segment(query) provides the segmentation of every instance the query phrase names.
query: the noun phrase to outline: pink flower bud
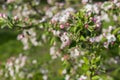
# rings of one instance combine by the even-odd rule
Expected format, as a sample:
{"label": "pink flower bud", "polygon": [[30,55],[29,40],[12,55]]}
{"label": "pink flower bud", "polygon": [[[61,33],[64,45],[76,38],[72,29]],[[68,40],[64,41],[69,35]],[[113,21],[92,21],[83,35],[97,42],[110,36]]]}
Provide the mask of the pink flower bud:
{"label": "pink flower bud", "polygon": [[85,24],[85,28],[88,28],[88,24]]}
{"label": "pink flower bud", "polygon": [[69,26],[70,26],[70,24],[68,22],[64,25]]}
{"label": "pink flower bud", "polygon": [[95,24],[97,20],[96,18],[92,18],[92,20]]}
{"label": "pink flower bud", "polygon": [[106,33],[101,34],[105,37],[106,37]]}
{"label": "pink flower bud", "polygon": [[7,18],[6,14],[4,14],[0,13],[0,17],[3,18],[7,19],[5,18]]}
{"label": "pink flower bud", "polygon": [[60,26],[61,29],[64,29],[65,26],[62,24]]}
{"label": "pink flower bud", "polygon": [[67,35],[67,32],[62,33],[65,35]]}
{"label": "pink flower bud", "polygon": [[20,40],[24,38],[24,36],[25,35],[21,34],[19,35],[18,35],[17,39]]}
{"label": "pink flower bud", "polygon": [[19,20],[18,16],[14,16],[14,20],[17,20],[15,21]]}
{"label": "pink flower bud", "polygon": [[70,16],[71,15],[69,11],[65,13],[67,14],[65,15],[69,15]]}
{"label": "pink flower bud", "polygon": [[64,60],[68,60],[69,59],[69,55],[64,55]]}
{"label": "pink flower bud", "polygon": [[2,13],[0,13],[0,17],[2,17]]}

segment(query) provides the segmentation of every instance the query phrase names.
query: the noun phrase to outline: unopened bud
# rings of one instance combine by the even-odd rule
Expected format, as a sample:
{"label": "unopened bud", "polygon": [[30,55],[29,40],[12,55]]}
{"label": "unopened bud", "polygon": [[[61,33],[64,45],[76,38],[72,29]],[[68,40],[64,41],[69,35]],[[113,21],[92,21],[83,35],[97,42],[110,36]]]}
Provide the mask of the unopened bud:
{"label": "unopened bud", "polygon": [[14,16],[14,20],[19,20],[18,16]]}
{"label": "unopened bud", "polygon": [[24,36],[25,35],[21,34],[19,35],[18,35],[17,39],[20,40],[24,38]]}
{"label": "unopened bud", "polygon": [[88,28],[88,24],[85,24],[85,28]]}
{"label": "unopened bud", "polygon": [[60,26],[61,29],[64,29],[65,26],[62,24]]}
{"label": "unopened bud", "polygon": [[64,25],[69,26],[70,26],[70,24],[68,22]]}

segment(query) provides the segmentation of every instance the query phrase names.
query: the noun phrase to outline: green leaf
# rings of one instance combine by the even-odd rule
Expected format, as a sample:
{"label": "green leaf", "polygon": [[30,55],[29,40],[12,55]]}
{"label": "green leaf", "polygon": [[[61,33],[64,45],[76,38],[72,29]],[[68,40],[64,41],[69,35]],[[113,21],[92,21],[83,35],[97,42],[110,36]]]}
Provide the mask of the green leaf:
{"label": "green leaf", "polygon": [[100,61],[101,57],[102,56],[98,56],[95,60],[95,62],[96,62]]}
{"label": "green leaf", "polygon": [[8,25],[4,24],[0,26],[2,27],[0,28],[4,28]]}
{"label": "green leaf", "polygon": [[69,62],[66,60],[63,62],[63,66],[66,68],[69,68],[70,66]]}
{"label": "green leaf", "polygon": [[120,27],[116,28],[112,33],[113,35],[114,33],[114,35],[118,33],[119,30],[120,32]]}
{"label": "green leaf", "polygon": [[85,37],[82,35],[81,34],[80,40],[85,41],[86,41]]}
{"label": "green leaf", "polygon": [[99,80],[100,78],[100,76],[96,76],[98,75],[94,76],[93,75],[92,80]]}
{"label": "green leaf", "polygon": [[117,35],[118,40],[120,41],[120,35]]}
{"label": "green leaf", "polygon": [[74,26],[71,26],[69,30],[70,32],[74,32]]}
{"label": "green leaf", "polygon": [[83,56],[83,61],[84,59],[85,64],[89,64],[89,62],[88,58],[84,57]]}
{"label": "green leaf", "polygon": [[106,7],[112,4],[111,2],[108,2],[104,3],[103,7]]}
{"label": "green leaf", "polygon": [[80,27],[75,26],[74,31],[76,33],[79,31]]}
{"label": "green leaf", "polygon": [[93,65],[90,67],[96,69],[98,67],[95,65]]}
{"label": "green leaf", "polygon": [[51,46],[54,42],[55,41],[55,37],[53,37],[50,41]]}
{"label": "green leaf", "polygon": [[93,27],[92,26],[88,26],[88,30],[91,32],[93,32]]}
{"label": "green leaf", "polygon": [[84,65],[83,63],[82,68],[85,72],[89,70],[89,66],[85,64]]}
{"label": "green leaf", "polygon": [[6,24],[5,23],[4,19],[1,19],[0,17],[0,25]]}

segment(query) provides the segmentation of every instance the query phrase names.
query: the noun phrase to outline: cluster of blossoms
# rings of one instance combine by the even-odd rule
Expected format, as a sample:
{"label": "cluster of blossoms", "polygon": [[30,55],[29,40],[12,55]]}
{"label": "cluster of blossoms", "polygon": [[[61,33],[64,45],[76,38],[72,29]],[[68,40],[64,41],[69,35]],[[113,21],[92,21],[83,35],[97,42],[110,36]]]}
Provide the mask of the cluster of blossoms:
{"label": "cluster of blossoms", "polygon": [[[27,65],[29,67],[32,65],[36,65],[37,64],[37,60],[35,59],[31,61],[30,59],[29,61],[29,58],[21,53],[20,53],[18,57],[12,57],[8,58],[7,62],[4,63],[0,63],[1,67],[0,68],[0,78],[3,80],[11,79],[11,80],[26,79],[26,80],[29,79],[33,79],[34,77],[35,74],[36,76],[36,71],[34,70],[30,70],[30,72],[28,67],[27,69]],[[40,77],[44,79],[42,80],[48,80],[47,77],[48,70],[47,70],[43,68],[39,67],[40,70],[38,71],[41,75],[38,76],[42,76]]]}
{"label": "cluster of blossoms", "polygon": [[61,47],[62,50],[63,48],[70,45],[70,38],[68,36],[66,32],[64,32],[62,36],[60,38],[62,42]]}
{"label": "cluster of blossoms", "polygon": [[61,56],[60,52],[55,45],[51,47],[50,50],[50,54],[52,58],[52,59],[56,59],[56,58]]}
{"label": "cluster of blossoms", "polygon": [[6,14],[0,13],[0,19],[4,19],[7,18]]}
{"label": "cluster of blossoms", "polygon": [[[76,13],[76,12],[75,8],[69,7],[61,11],[57,12],[57,10],[58,10],[64,6],[64,4],[56,4],[57,6],[52,7],[45,9],[45,16],[43,16],[41,20],[34,20],[34,23],[39,25],[39,23],[43,24],[46,23],[47,25],[46,27],[46,25],[42,27],[42,30],[47,30],[46,34],[50,32],[49,37],[52,37],[51,41],[51,43],[53,39],[53,44],[51,48],[50,49],[50,54],[52,58],[53,59],[57,59],[59,56],[65,67],[61,73],[65,76],[65,80],[74,80],[72,79],[81,80],[85,80],[95,78],[96,78],[97,73],[99,76],[100,61],[102,54],[99,54],[106,51],[105,47],[106,49],[112,48],[111,47],[115,49],[116,47],[120,46],[119,43],[120,38],[119,33],[119,23],[116,22],[119,22],[120,12],[119,14],[120,8],[120,2],[116,0],[102,3],[103,2],[99,2],[92,4],[91,5],[92,0],[82,0],[83,5],[84,5],[82,9]],[[40,44],[37,40],[37,34],[33,27],[29,29],[24,29],[22,33],[16,38],[22,42],[24,46],[24,50],[25,50],[30,48],[30,43],[32,43],[32,45],[37,46]],[[28,9],[27,4],[25,4],[23,9],[20,8],[18,12],[22,12],[19,16],[22,14],[22,16],[30,16],[32,11],[33,15],[37,14],[37,12]],[[42,68],[41,72],[43,75],[43,80],[48,80],[48,71],[43,69]],[[120,62],[113,58],[112,58],[106,63],[112,62],[118,64],[116,63]],[[47,36],[43,34],[42,37],[40,36],[43,40],[43,41],[47,42],[48,37]],[[6,19],[6,15],[2,14],[0,14],[0,19]],[[50,5],[54,4],[52,3],[53,1],[51,0],[47,0],[47,1]],[[19,18],[15,16],[13,19],[16,21],[19,21]],[[14,71],[10,71],[10,74],[11,78],[14,74]],[[26,28],[25,25],[22,25],[22,28]],[[50,24],[45,21],[50,20]],[[27,23],[28,19],[25,19],[26,23]],[[110,24],[110,22],[114,22],[114,24]],[[16,71],[20,70],[16,67]],[[33,61],[34,64],[37,61]],[[13,63],[9,65],[12,66],[14,62]],[[38,5],[38,3],[35,4]],[[11,67],[10,70],[12,70]],[[39,10],[38,13],[40,12]],[[103,78],[98,78],[101,79]]]}
{"label": "cluster of blossoms", "polygon": [[[118,1],[110,2],[101,3],[101,2],[93,4],[86,4],[89,1],[87,0],[85,2],[83,1],[86,5],[85,6],[84,8],[86,13],[85,15],[87,15],[84,17],[88,17],[88,21],[84,22],[84,27],[91,32],[92,32],[92,28],[94,33],[93,35],[88,37],[82,37],[83,43],[81,41],[81,44],[86,44],[89,49],[88,45],[89,46],[93,47],[92,46],[86,43],[83,42],[86,41],[88,41],[93,44],[94,47],[94,44],[103,43],[99,46],[106,48],[110,48],[108,47],[112,44],[113,46],[114,44],[117,40],[116,36],[113,32],[117,27],[109,25],[107,25],[107,28],[103,27],[104,21],[106,22],[106,23],[111,21],[110,16],[114,17],[113,18],[113,21],[118,21],[118,19],[115,13],[110,13],[113,15],[110,15],[107,11],[114,8],[114,6],[119,7],[118,5],[119,3]],[[61,16],[60,13],[53,16],[52,21],[53,24],[54,22],[54,25],[57,21],[59,26],[59,31],[56,24],[56,26],[53,26],[53,29],[57,28],[56,29],[58,30],[52,30],[53,35],[59,37],[61,42],[61,46],[60,49],[65,50],[65,51],[62,56],[60,56],[62,61],[65,62],[67,61],[69,63],[65,63],[68,65],[72,65],[71,70],[71,72],[70,72],[66,69],[63,70],[63,74],[65,74],[65,80],[69,80],[73,78],[71,77],[74,73],[77,74],[77,70],[80,69],[78,68],[85,65],[85,60],[81,60],[78,58],[83,58],[82,56],[86,55],[86,53],[84,50],[83,54],[81,54],[82,50],[75,47],[73,48],[69,48],[73,42],[72,41],[74,40],[71,36],[72,34],[75,38],[75,36],[77,36],[77,37],[75,40],[77,39],[80,40],[78,38],[79,37],[84,33],[84,35],[83,36],[86,34],[88,35],[85,31],[85,34],[84,31],[79,32],[79,33],[76,32],[75,35],[71,32],[69,32],[70,28],[78,24],[80,24],[78,20],[78,22],[73,20],[76,24],[69,23],[69,27],[65,27],[67,26],[65,25],[68,21],[68,19],[72,16],[67,14],[63,16]],[[83,77],[78,77],[77,76],[78,80],[83,80],[88,78],[84,77],[81,75]],[[74,9],[73,12],[71,8],[72,13],[76,12],[75,11]],[[78,45],[76,42],[76,46],[80,46]],[[80,34],[79,36],[76,35],[81,33]],[[104,9],[103,6],[106,6]],[[117,15],[119,15],[120,16],[119,12]],[[80,62],[78,61],[75,60],[80,60]],[[80,17],[82,15],[81,13]],[[84,38],[85,38],[87,39],[85,40]],[[74,63],[71,62],[75,61],[74,62]],[[63,13],[65,14],[64,11]],[[78,17],[77,18],[79,21]],[[93,33],[88,33],[91,34]],[[67,48],[68,50],[65,49]],[[72,29],[74,29],[73,27]],[[107,4],[109,5],[106,5]],[[98,33],[95,33],[96,32]]]}
{"label": "cluster of blossoms", "polygon": [[109,27],[106,31],[106,29],[103,29],[103,33],[104,37],[108,40],[105,42],[104,43],[104,47],[107,48],[108,48],[109,44],[115,45],[114,44],[114,43],[116,40],[116,38],[114,34],[111,34],[111,31],[114,30],[112,29],[116,27],[110,26]]}
{"label": "cluster of blossoms", "polygon": [[102,34],[100,35],[89,39],[89,41],[93,43],[94,42],[101,42],[103,38],[106,38],[107,41],[103,43],[104,47],[107,48],[108,48],[109,44],[114,44],[114,43],[116,40],[116,38],[114,34],[111,34],[111,33],[113,29],[114,28],[116,27],[111,26],[110,25],[108,29],[104,29],[102,30]]}
{"label": "cluster of blossoms", "polygon": [[[114,2],[110,2],[98,3],[92,4],[94,5],[88,4],[86,5],[85,8],[90,16],[91,12],[96,13],[94,14],[98,14],[92,19],[91,17],[91,21],[92,20],[96,23],[96,27],[100,27],[101,25],[101,21],[110,22],[111,21],[110,17],[111,16],[107,13],[107,11],[112,9],[115,7],[113,6],[119,7],[120,2],[119,2],[116,0],[112,1]],[[101,34],[98,36],[93,37],[88,40],[93,43],[94,42],[99,42],[104,38],[108,39],[106,40],[108,41],[104,42],[104,44],[103,44],[105,48],[109,48],[108,47],[111,42],[113,45],[116,40],[116,38],[114,34],[111,34],[112,32],[116,27],[114,26],[109,26],[107,29],[103,28],[102,29],[102,34]],[[111,17],[112,16],[114,21],[118,21],[118,19],[116,15],[118,14],[110,13],[112,14]],[[86,25],[87,27],[89,26],[87,25]],[[120,15],[119,13],[118,15]]]}
{"label": "cluster of blossoms", "polygon": [[60,39],[62,43],[59,50],[58,48],[57,50],[56,48],[56,44],[53,44],[55,45],[51,47],[50,50],[50,54],[52,57],[53,58],[61,57],[61,55],[60,49],[62,49],[66,48],[65,47],[70,45],[70,41],[71,42],[67,32],[64,30],[67,30],[69,28],[70,24],[68,23],[67,22],[68,19],[70,18],[71,14],[75,12],[76,11],[72,8],[68,8],[66,9],[61,11],[57,13],[53,16],[51,20],[51,24],[54,24],[59,23],[58,29],[59,28],[62,30],[57,30],[53,29],[51,30],[50,28],[50,30],[53,34],[55,36],[60,38],[58,39]]}
{"label": "cluster of blossoms", "polygon": [[57,14],[52,17],[51,22],[54,23],[59,22],[60,24],[65,23],[66,23],[69,18],[72,12],[73,13],[76,11],[72,8],[70,7],[62,11],[57,13]]}
{"label": "cluster of blossoms", "polygon": [[7,79],[8,78],[13,78],[11,79],[16,80],[16,76],[18,75],[18,77],[23,78],[25,77],[24,72],[21,71],[21,70],[25,65],[27,60],[27,56],[24,56],[20,54],[18,58],[12,57],[8,59],[4,66],[5,66],[5,71],[4,73],[4,68],[0,69],[1,73],[0,71],[0,76],[1,76]]}
{"label": "cluster of blossoms", "polygon": [[[11,21],[9,21],[10,16],[8,16],[5,14],[0,13],[0,17],[1,23],[0,21],[1,25],[0,23],[2,29],[3,28],[8,26],[10,28],[18,28],[16,26],[20,26],[19,27],[19,28],[24,30],[23,31],[22,33],[18,35],[17,39],[21,41],[23,43],[24,47],[23,49],[26,50],[30,48],[30,46],[29,42],[30,42],[35,46],[37,46],[41,43],[37,41],[37,37],[36,34],[37,36],[35,29],[33,28],[28,28],[33,25],[31,24],[35,21],[30,21],[30,19],[26,17],[27,18],[23,18],[23,21],[21,17],[20,19],[18,16],[13,16],[11,19]],[[17,25],[15,26],[13,25]]]}
{"label": "cluster of blossoms", "polygon": [[34,29],[30,28],[32,29],[26,30],[24,30],[22,34],[19,34],[17,39],[20,40],[22,41],[20,42],[22,42],[24,46],[24,50],[30,49],[29,48],[29,41],[35,46],[37,46],[39,43],[36,38],[36,31],[35,33]]}
{"label": "cluster of blossoms", "polygon": [[[78,50],[77,46],[76,48],[73,48],[69,50],[69,53],[71,54],[66,54],[60,59],[64,62],[63,63],[67,62],[67,61],[71,63],[72,67],[70,71],[69,71],[68,67],[64,68],[62,72],[62,73],[65,77],[65,80],[69,80],[73,78],[71,77],[74,76],[74,79],[79,80],[87,80],[87,76],[78,74],[77,72],[79,68],[82,68],[85,62],[83,61],[85,60],[79,59],[78,61],[78,58],[82,58],[84,56],[85,52],[84,50],[84,52],[79,50]],[[74,64],[73,62],[74,60]]]}
{"label": "cluster of blossoms", "polygon": [[[78,80],[87,80],[87,76],[81,75],[81,76],[76,79]],[[66,74],[65,76],[65,80],[70,80],[70,75]],[[67,72],[66,71],[66,73],[67,73]]]}

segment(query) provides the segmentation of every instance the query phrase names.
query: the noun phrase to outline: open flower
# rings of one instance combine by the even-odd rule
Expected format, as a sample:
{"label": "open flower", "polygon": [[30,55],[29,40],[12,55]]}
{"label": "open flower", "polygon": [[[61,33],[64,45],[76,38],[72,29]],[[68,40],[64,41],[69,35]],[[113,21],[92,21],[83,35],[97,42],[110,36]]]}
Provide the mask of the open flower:
{"label": "open flower", "polygon": [[112,34],[108,34],[106,38],[107,38],[108,42],[108,43],[116,41],[116,37]]}
{"label": "open flower", "polygon": [[62,49],[67,46],[70,45],[70,41],[71,42],[68,36],[67,35],[66,31],[64,34],[63,32],[63,34],[60,38],[62,42],[61,46],[61,50]]}

